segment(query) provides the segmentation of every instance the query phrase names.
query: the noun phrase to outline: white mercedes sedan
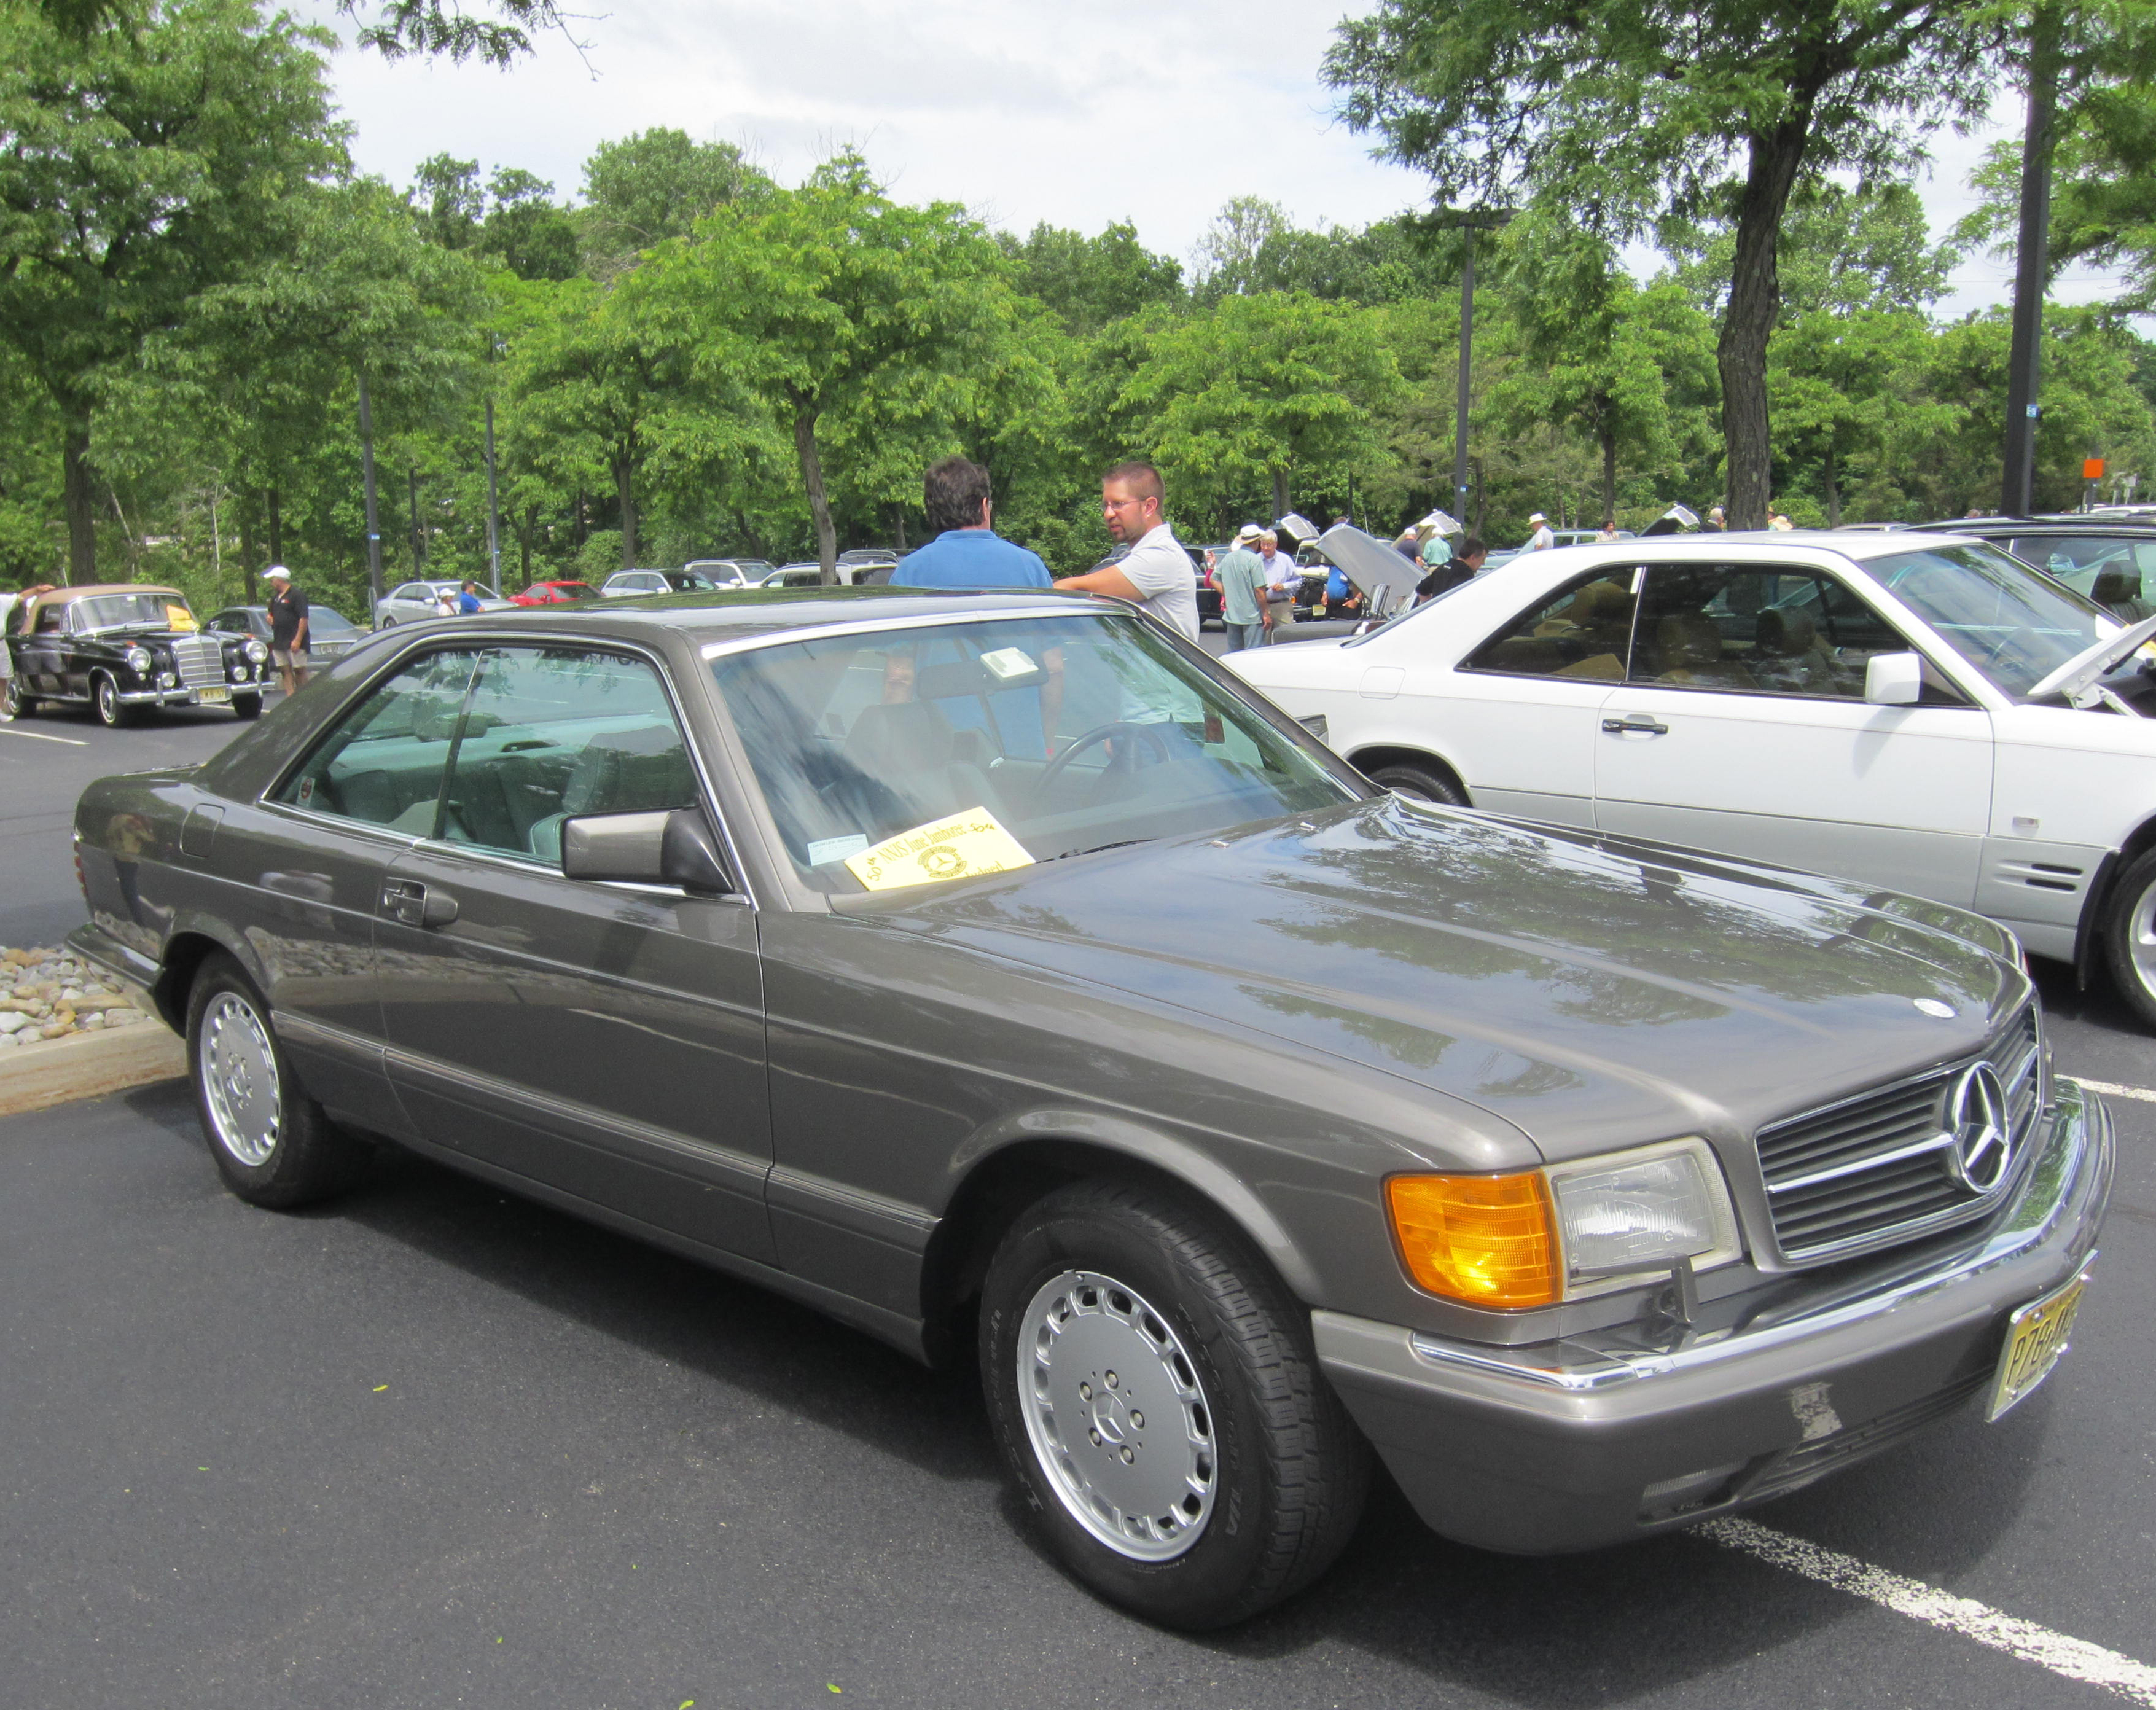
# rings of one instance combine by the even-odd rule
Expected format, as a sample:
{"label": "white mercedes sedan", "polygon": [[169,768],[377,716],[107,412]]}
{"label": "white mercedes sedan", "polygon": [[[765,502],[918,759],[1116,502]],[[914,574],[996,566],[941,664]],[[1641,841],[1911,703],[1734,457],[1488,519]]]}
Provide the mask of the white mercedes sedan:
{"label": "white mercedes sedan", "polygon": [[1974,908],[2014,930],[2029,952],[2074,963],[2084,981],[2105,962],[2143,1020],[2156,1028],[2156,673],[2153,622],[2128,629],[2097,605],[1991,546],[1943,533],[1782,532],[1648,538],[1533,553],[1457,588],[1364,636],[1233,653],[1224,661],[1379,783],[1425,799],[1726,852]]}

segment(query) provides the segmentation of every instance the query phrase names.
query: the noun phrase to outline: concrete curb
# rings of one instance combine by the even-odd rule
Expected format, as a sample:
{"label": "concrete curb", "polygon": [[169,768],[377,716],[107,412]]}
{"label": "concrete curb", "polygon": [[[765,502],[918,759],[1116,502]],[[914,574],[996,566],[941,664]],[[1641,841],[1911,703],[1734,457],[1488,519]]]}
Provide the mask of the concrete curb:
{"label": "concrete curb", "polygon": [[120,1029],[80,1033],[14,1048],[0,1057],[0,1117],[23,1114],[186,1076],[186,1047],[139,995],[130,993],[133,1003],[150,1014],[147,1020]]}

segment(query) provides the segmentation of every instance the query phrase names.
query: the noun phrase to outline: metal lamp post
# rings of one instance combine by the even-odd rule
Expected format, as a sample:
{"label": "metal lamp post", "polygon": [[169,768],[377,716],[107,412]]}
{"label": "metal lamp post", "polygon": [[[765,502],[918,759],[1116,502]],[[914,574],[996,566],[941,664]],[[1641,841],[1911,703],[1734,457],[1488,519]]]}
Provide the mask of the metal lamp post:
{"label": "metal lamp post", "polygon": [[1469,514],[1467,433],[1470,399],[1474,266],[1476,233],[1502,229],[1514,218],[1515,210],[1501,208],[1439,209],[1430,223],[1435,229],[1463,230],[1460,324],[1453,488],[1455,511],[1464,519]]}

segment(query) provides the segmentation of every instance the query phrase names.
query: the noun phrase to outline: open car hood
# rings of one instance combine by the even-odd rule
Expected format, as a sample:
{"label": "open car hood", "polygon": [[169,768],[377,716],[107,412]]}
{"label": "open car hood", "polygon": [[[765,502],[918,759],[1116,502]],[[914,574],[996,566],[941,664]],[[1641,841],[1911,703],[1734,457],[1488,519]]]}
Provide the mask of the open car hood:
{"label": "open car hood", "polygon": [[1394,547],[1350,524],[1339,523],[1325,531],[1316,542],[1317,552],[1342,571],[1354,587],[1368,598],[1381,587],[1410,589],[1424,572],[1416,565],[1408,562]]}
{"label": "open car hood", "polygon": [[2032,701],[2062,696],[2078,706],[2089,691],[2136,650],[2156,638],[2156,616],[2103,637],[2035,684],[2028,693]]}

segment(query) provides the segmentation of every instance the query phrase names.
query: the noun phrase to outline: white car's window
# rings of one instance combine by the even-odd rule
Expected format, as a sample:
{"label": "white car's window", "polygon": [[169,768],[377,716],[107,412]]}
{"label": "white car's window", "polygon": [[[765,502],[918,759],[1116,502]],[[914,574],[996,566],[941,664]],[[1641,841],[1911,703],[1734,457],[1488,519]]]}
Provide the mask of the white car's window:
{"label": "white car's window", "polygon": [[[1628,680],[1656,686],[1862,700],[1868,660],[1879,654],[1908,650],[1909,641],[1837,579],[1814,570],[1777,566],[1688,564],[1650,566],[1645,577]],[[1943,691],[1928,690],[1927,698],[1952,699]]]}
{"label": "white car's window", "polygon": [[1466,669],[1512,674],[1618,681],[1625,677],[1635,603],[1633,567],[1602,567],[1573,582],[1491,636],[1464,662]]}
{"label": "white car's window", "polygon": [[1870,560],[1866,567],[1885,587],[1920,614],[1945,641],[2005,692],[2020,696],[2058,667],[2096,644],[2102,622],[2107,633],[2118,625],[2098,605],[2030,572],[2021,562],[1994,547],[1974,543],[1926,548]]}
{"label": "white car's window", "polygon": [[431,835],[436,822],[444,774],[477,655],[461,648],[428,654],[377,687],[342,717],[275,797],[285,804],[417,836]]}
{"label": "white car's window", "polygon": [[495,650],[482,656],[451,755],[439,833],[442,840],[552,864],[560,862],[562,821],[574,815],[645,811],[694,805],[698,798],[693,767],[655,670],[645,661],[580,648]]}
{"label": "white car's window", "polygon": [[1150,624],[1120,616],[1090,619],[1024,619],[805,639],[721,656],[712,668],[782,840],[806,882],[834,892],[863,889],[845,860],[904,831],[985,809],[1037,861],[1154,837],[1227,827],[1338,804],[1357,795],[1306,744],[1281,732],[1186,658]]}
{"label": "white car's window", "polygon": [[405,584],[398,588],[390,597],[393,600],[403,602],[415,602],[429,601],[434,598],[432,590],[419,584]]}

